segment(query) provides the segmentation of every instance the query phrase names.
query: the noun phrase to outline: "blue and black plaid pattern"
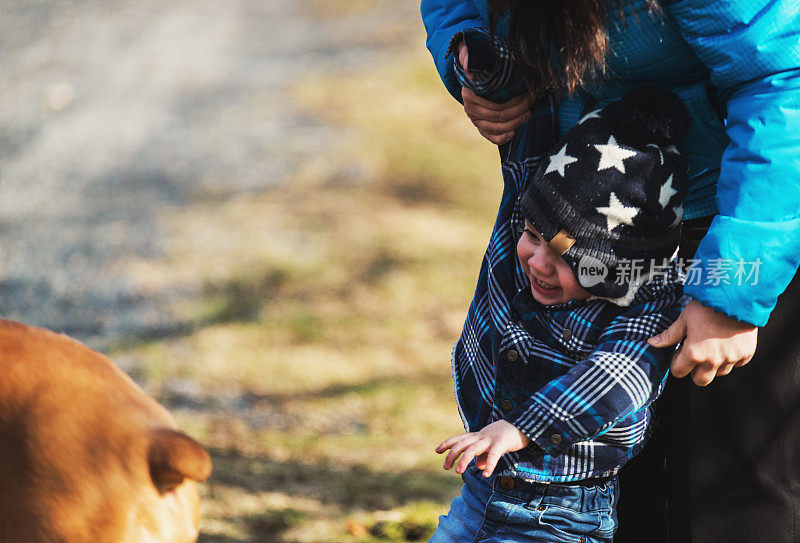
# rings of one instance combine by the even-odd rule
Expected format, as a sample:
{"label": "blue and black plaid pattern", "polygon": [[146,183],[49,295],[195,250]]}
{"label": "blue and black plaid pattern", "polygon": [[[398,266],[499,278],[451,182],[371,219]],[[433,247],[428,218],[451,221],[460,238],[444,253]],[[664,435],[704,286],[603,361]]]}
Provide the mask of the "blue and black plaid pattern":
{"label": "blue and black plaid pattern", "polygon": [[[532,117],[500,151],[504,185],[499,209],[478,278],[476,289],[460,338],[454,347],[452,361],[457,403],[468,432],[505,417],[533,438],[528,448],[503,456],[499,473],[544,481],[566,481],[613,474],[644,445],[650,417],[649,404],[660,390],[671,356],[671,349],[655,349],[646,344],[646,339],[662,331],[677,318],[681,308],[680,273],[674,269],[664,286],[659,280],[641,288],[630,307],[625,308],[600,300],[542,307],[530,297],[530,284],[515,254],[520,220],[518,201],[529,180],[556,139],[556,103],[551,96],[534,103]],[[454,68],[460,83],[486,99],[501,103],[527,91],[513,76],[504,86],[497,84],[513,72],[513,59],[503,39],[473,28],[452,39],[451,52],[460,39],[470,40],[470,58],[480,58],[481,69],[467,77],[454,54]],[[526,304],[526,292],[535,306]],[[485,60],[494,54],[496,63]]]}
{"label": "blue and black plaid pattern", "polygon": [[487,29],[481,28],[464,30],[455,34],[448,49],[448,55],[456,51],[459,43],[463,41],[467,45],[469,53],[468,67],[469,76],[460,63],[457,55],[454,55],[454,71],[457,79],[461,85],[474,91],[477,95],[485,97],[491,94],[496,102],[503,103],[526,92],[524,80],[515,73],[516,59],[508,43],[501,37],[496,34],[489,33]]}
{"label": "blue and black plaid pattern", "polygon": [[648,437],[652,403],[660,394],[667,375],[672,349],[655,349],[646,340],[666,329],[678,316],[683,306],[682,291],[683,275],[676,263],[665,276],[640,287],[630,307],[622,307],[597,298],[544,307],[533,299],[529,285],[522,288],[512,300],[514,316],[503,335],[498,355],[494,393],[495,405],[489,422],[501,419],[508,420],[533,440],[527,449],[503,456],[503,473],[526,478],[548,481],[566,481],[614,475],[625,462],[638,453]]}
{"label": "blue and black plaid pattern", "polygon": [[[494,408],[495,358],[503,332],[510,321],[511,302],[516,292],[525,285],[527,278],[517,260],[515,251],[516,237],[513,216],[519,213],[517,203],[525,187],[554,140],[555,134],[555,104],[551,96],[534,105],[532,118],[518,130],[512,141],[500,148],[504,185],[499,208],[490,240],[481,265],[475,293],[459,340],[453,350],[453,373],[459,406],[465,426],[471,431],[485,426]],[[483,70],[473,74],[472,78],[466,76],[455,54],[453,61],[462,85],[492,101],[502,103],[526,91],[524,85],[518,85],[511,89],[497,87],[496,82],[513,70],[511,54],[499,54],[493,70]],[[470,52],[471,57],[489,57],[495,54],[491,47],[509,49],[500,38],[490,41],[486,30],[470,29],[454,37],[448,55],[452,52],[459,40],[476,38]],[[487,47],[485,51],[479,52],[479,45]],[[486,93],[481,89],[492,88],[492,92]]]}

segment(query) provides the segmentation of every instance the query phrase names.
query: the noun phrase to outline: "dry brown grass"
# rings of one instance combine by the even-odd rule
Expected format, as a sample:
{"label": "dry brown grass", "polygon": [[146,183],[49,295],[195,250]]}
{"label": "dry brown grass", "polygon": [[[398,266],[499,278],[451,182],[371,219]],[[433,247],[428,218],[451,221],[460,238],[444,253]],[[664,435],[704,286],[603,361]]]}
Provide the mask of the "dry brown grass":
{"label": "dry brown grass", "polygon": [[415,47],[368,74],[338,77],[331,74],[303,82],[295,91],[297,106],[342,128],[347,135],[337,153],[311,158],[276,191],[222,202],[203,202],[169,218],[168,258],[125,263],[132,280],[146,290],[200,285],[207,296],[181,304],[175,311],[198,325],[184,336],[123,349],[116,354],[126,368],[177,415],[181,424],[211,448],[216,470],[206,488],[201,541],[396,541],[426,538],[459,486],[459,477],[442,471],[432,446],[461,429],[450,383],[449,353],[465,315],[501,188],[495,150],[478,137],[458,106],[444,92],[424,51]]}

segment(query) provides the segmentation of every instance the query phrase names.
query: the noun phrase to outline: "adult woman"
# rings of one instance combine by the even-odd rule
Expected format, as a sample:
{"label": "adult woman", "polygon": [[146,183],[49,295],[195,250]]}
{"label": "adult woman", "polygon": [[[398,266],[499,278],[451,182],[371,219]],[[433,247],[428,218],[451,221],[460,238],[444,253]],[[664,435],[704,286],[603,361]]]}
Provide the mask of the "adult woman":
{"label": "adult woman", "polygon": [[[559,99],[556,113],[559,136],[577,123],[589,102],[608,103],[639,83],[668,87],[685,101],[694,119],[691,131],[679,146],[689,163],[690,189],[685,207],[683,252],[696,260],[685,290],[692,298],[676,324],[652,341],[663,347],[684,340],[671,366],[675,378],[691,374],[696,385],[707,385],[718,376],[732,374],[703,389],[674,380],[667,388],[666,422],[653,442],[668,449],[670,541],[800,541],[800,421],[795,413],[800,397],[800,339],[793,331],[793,318],[800,314],[800,213],[800,6],[792,0],[631,0],[618,3],[607,0],[571,0],[539,2],[488,0],[422,0],[422,13],[428,35],[428,44],[446,88],[459,100],[481,133],[495,144],[506,144],[531,115],[529,98],[520,97],[503,104],[493,104],[460,87],[447,54],[451,39],[465,29],[491,26],[514,44],[537,99],[549,92]],[[657,461],[628,470],[634,479],[623,471],[620,541],[664,541],[652,515],[659,496],[639,497],[638,493],[657,484]],[[738,264],[749,265],[749,277],[720,271]],[[457,50],[463,65],[470,62],[463,42]],[[757,327],[764,327],[756,350]]]}

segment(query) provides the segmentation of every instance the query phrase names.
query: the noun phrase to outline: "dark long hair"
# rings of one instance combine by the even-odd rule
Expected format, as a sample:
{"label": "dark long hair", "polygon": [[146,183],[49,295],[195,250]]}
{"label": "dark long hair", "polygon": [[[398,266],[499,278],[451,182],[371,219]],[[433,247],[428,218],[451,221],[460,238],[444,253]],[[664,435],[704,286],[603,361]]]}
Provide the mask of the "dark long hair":
{"label": "dark long hair", "polygon": [[[571,94],[591,81],[606,74],[608,0],[487,0],[490,18],[490,27],[495,30],[498,23],[505,15],[509,14],[509,35],[529,87],[536,94],[543,92],[567,92]],[[612,0],[624,21],[623,6],[630,0]],[[660,12],[656,0],[648,0],[650,12]]]}

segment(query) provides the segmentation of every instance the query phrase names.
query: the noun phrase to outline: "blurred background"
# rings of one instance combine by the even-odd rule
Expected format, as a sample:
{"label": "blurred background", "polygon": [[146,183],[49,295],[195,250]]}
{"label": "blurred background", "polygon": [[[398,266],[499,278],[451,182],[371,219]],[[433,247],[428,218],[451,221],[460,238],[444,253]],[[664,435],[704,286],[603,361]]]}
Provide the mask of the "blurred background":
{"label": "blurred background", "polygon": [[461,484],[459,476],[443,471],[434,444],[462,430],[450,382],[450,352],[465,316],[501,190],[497,151],[481,138],[440,83],[427,53],[416,0],[81,0],[0,0],[0,306],[4,317],[64,332],[111,356],[142,387],[170,409],[182,427],[210,449],[216,470],[204,488],[200,542],[273,542],[426,541]]}

